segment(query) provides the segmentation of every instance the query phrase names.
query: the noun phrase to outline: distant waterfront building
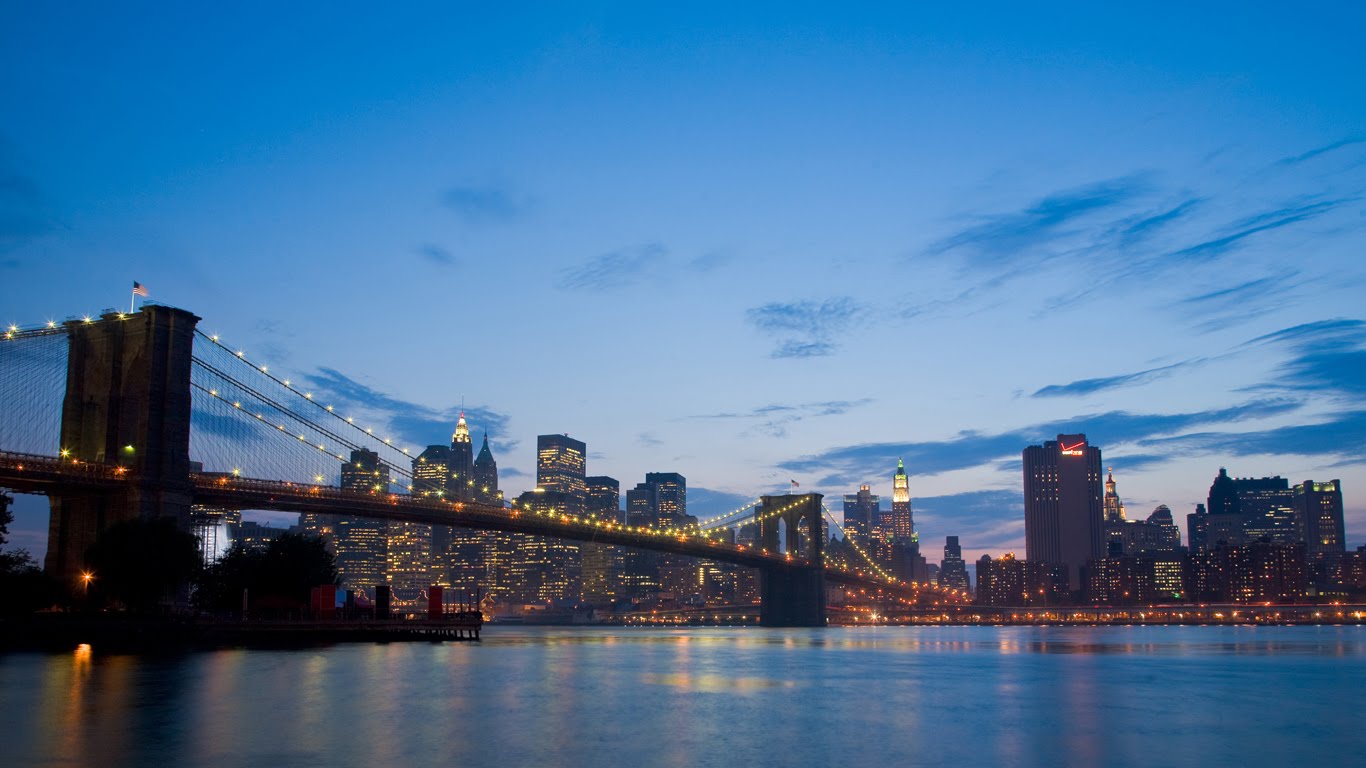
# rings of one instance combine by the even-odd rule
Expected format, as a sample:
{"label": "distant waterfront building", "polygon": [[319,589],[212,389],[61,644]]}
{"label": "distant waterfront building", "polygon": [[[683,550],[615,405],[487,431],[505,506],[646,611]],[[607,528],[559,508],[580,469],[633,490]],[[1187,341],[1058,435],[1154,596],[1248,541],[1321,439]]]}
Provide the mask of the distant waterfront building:
{"label": "distant waterfront building", "polygon": [[474,501],[476,494],[476,483],[474,471],[475,459],[470,434],[463,410],[458,419],[452,438],[449,462],[449,475],[446,482],[447,498],[453,501]]}
{"label": "distant waterfront building", "polygon": [[1116,489],[1117,485],[1111,469],[1105,482],[1105,495],[1103,504],[1105,520],[1104,527],[1107,550],[1117,545],[1119,554],[1130,556],[1145,555],[1177,551],[1180,546],[1180,531],[1176,526],[1169,508],[1160,504],[1146,520],[1128,520],[1122,503]]}
{"label": "distant waterfront building", "polygon": [[909,479],[902,460],[898,459],[897,466],[893,479],[893,486],[891,515],[892,529],[891,533],[894,540],[901,542],[909,541],[913,539],[915,533],[911,498],[909,488]]}
{"label": "distant waterfront building", "polygon": [[1011,553],[994,560],[987,554],[977,561],[977,575],[978,583],[974,601],[978,605],[999,606],[1054,606],[1068,603],[1070,595],[1069,579],[1066,566],[1059,563],[1046,563],[1016,560]]}
{"label": "distant waterfront building", "polygon": [[[387,577],[397,606],[405,606],[411,611],[417,610],[422,592],[434,583],[449,583],[445,553],[449,543],[448,526],[436,536],[434,548],[433,525],[392,520],[388,522],[387,543]],[[412,463],[413,486],[411,492],[413,496],[447,498],[451,461],[451,449],[445,445],[429,445]]]}
{"label": "distant waterfront building", "polygon": [[871,493],[869,484],[862,484],[856,494],[845,494],[843,501],[843,526],[845,533],[853,537],[860,546],[866,547],[871,537],[879,513],[880,497]]}
{"label": "distant waterfront building", "polygon": [[1187,534],[1189,551],[1193,553],[1206,551],[1208,543],[1209,518],[1205,504],[1197,504],[1194,512],[1187,515]]}
{"label": "distant waterfront building", "polygon": [[1118,525],[1125,522],[1126,518],[1124,505],[1117,493],[1116,483],[1113,477],[1113,468],[1111,468],[1107,475],[1103,505],[1104,522],[1108,526]]}
{"label": "distant waterfront building", "polygon": [[284,533],[294,530],[301,533],[306,533],[300,529],[277,528],[262,524],[255,521],[243,520],[237,524],[233,533],[233,546],[240,546],[248,552],[264,552],[274,540]]}
{"label": "distant waterfront building", "polygon": [[[510,591],[515,600],[527,604],[547,604],[553,602],[577,603],[582,597],[580,544],[553,537],[529,534],[522,534],[515,537],[514,552],[509,568]],[[516,499],[515,507],[529,514],[563,514],[576,501],[571,495],[563,492],[539,488],[522,494]]]}
{"label": "distant waterfront building", "polygon": [[641,482],[626,493],[626,515],[627,525],[634,527],[640,527],[644,526],[653,527],[658,523],[658,488],[652,484]]}
{"label": "distant waterfront building", "polygon": [[[438,577],[433,581],[450,589],[453,598],[468,601],[486,582],[486,553],[488,536],[486,532],[459,526],[435,526],[433,530],[433,547]],[[465,415],[462,410],[452,435],[449,472],[446,483],[446,498],[451,501],[472,502],[483,499],[476,477],[473,445]]]}
{"label": "distant waterfront building", "polygon": [[[335,533],[338,576],[342,590],[353,590],[358,594],[365,593],[373,597],[375,586],[386,583],[388,528],[387,521],[368,518],[342,517],[337,520]],[[391,477],[389,467],[382,463],[376,452],[364,448],[351,451],[350,459],[341,469],[340,481],[342,489],[368,494],[381,495],[390,493]]]}
{"label": "distant waterfront building", "polygon": [[1243,542],[1252,542],[1264,540],[1281,544],[1291,544],[1302,541],[1301,527],[1297,524],[1294,505],[1294,495],[1286,478],[1278,477],[1239,478],[1234,481],[1234,487],[1238,495],[1240,512],[1243,517]]}
{"label": "distant waterfront building", "polygon": [[1103,504],[1100,449],[1088,444],[1084,434],[1059,434],[1057,440],[1026,448],[1023,453],[1026,553],[1028,562],[1062,564],[1067,571],[1069,588],[1076,593],[1082,589],[1081,569],[1086,562],[1104,555]]}
{"label": "distant waterfront building", "polygon": [[1235,482],[1227,473],[1226,469],[1221,467],[1210,488],[1207,499],[1207,511],[1205,541],[1205,549],[1211,549],[1222,543],[1231,546],[1236,546],[1244,543],[1244,520]]}
{"label": "distant waterfront building", "polygon": [[645,483],[656,487],[656,518],[658,526],[664,528],[677,528],[687,526],[686,478],[679,473],[671,472],[652,472],[646,474]]}
{"label": "distant waterfront building", "polygon": [[617,479],[606,476],[591,476],[585,478],[587,514],[597,519],[619,522],[621,518],[620,503],[620,484]]}
{"label": "distant waterfront building", "polygon": [[1345,536],[1341,482],[1335,479],[1326,483],[1319,483],[1308,480],[1293,487],[1293,501],[1303,532],[1301,538],[1306,544],[1306,555],[1309,560],[1316,561],[1345,553]]}
{"label": "distant waterfront building", "polygon": [[956,589],[966,592],[970,592],[970,585],[969,578],[963,558],[958,536],[947,536],[944,548],[944,557],[941,562],[937,576],[937,584],[941,587]]}
{"label": "distant waterfront building", "polygon": [[475,484],[475,499],[481,503],[502,506],[504,501],[502,492],[499,488],[499,482],[497,464],[490,450],[487,432],[484,432],[482,446],[473,464],[473,477]]}
{"label": "distant waterfront building", "polygon": [[546,491],[562,493],[566,496],[564,508],[572,514],[582,514],[586,490],[586,444],[565,435],[552,434],[537,436],[537,465],[536,486]]}
{"label": "distant waterfront building", "polygon": [[[603,607],[612,605],[623,596],[622,574],[624,559],[622,548],[610,545],[590,542],[581,545],[582,565],[583,600],[590,605]],[[586,515],[592,519],[616,522],[620,521],[620,485],[617,479],[606,476],[590,476],[585,478],[586,490]]]}

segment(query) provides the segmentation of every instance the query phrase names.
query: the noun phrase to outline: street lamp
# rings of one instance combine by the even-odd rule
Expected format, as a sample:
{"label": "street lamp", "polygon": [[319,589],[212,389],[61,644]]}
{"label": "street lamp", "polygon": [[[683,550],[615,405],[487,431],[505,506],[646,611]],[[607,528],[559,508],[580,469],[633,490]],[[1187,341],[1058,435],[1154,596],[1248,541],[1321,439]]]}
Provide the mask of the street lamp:
{"label": "street lamp", "polygon": [[81,574],[81,578],[83,586],[83,592],[84,596],[88,597],[89,584],[95,579],[94,574],[88,571],[83,571]]}

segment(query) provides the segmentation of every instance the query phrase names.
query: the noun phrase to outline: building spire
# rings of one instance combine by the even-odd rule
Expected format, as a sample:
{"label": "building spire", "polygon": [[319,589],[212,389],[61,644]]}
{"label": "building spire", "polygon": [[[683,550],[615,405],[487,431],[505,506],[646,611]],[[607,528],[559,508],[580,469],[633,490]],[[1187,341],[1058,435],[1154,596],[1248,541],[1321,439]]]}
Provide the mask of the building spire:
{"label": "building spire", "polygon": [[452,443],[470,443],[471,441],[464,411],[462,408],[452,439]]}

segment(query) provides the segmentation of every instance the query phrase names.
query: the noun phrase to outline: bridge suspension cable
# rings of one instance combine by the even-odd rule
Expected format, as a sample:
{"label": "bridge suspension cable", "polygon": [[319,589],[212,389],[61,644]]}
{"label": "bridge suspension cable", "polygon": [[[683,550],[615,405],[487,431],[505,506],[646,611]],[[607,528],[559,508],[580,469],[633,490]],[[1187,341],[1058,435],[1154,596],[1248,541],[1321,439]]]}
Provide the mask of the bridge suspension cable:
{"label": "bridge suspension cable", "polygon": [[0,342],[0,445],[7,450],[40,455],[57,455],[61,449],[61,421],[68,364],[69,346],[66,329],[50,320],[47,325],[35,328],[22,328],[17,325],[7,326]]}
{"label": "bridge suspension cable", "polygon": [[[319,452],[338,459],[339,454],[328,450],[328,440],[349,450],[370,449],[379,455],[381,463],[389,469],[393,481],[410,490],[412,485],[411,452],[408,448],[396,446],[391,438],[376,436],[374,428],[358,425],[353,417],[342,416],[335,407],[319,401],[312,392],[295,386],[293,382],[271,373],[268,366],[250,360],[242,350],[235,351],[222,342],[217,335],[211,335],[197,329],[195,334],[207,343],[205,354],[197,353],[194,360],[195,366],[219,381],[228,382],[249,399],[255,400],[268,410],[303,428],[304,434],[301,438],[298,429],[279,429],[283,424],[280,420],[271,425],[279,432],[291,435],[299,443],[310,444]],[[321,444],[307,439],[309,431],[326,438]],[[257,421],[268,421],[264,412],[251,412]],[[264,394],[266,388],[274,388],[282,394],[274,396]],[[217,362],[207,359],[211,353],[224,360]],[[261,384],[247,384],[249,378],[256,378]],[[203,388],[206,394],[217,388],[210,385]],[[344,455],[340,455],[340,461],[350,460]]]}
{"label": "bridge suspension cable", "polygon": [[824,516],[835,528],[841,536],[868,564],[878,575],[887,580],[893,582],[897,581],[892,576],[884,571],[853,539],[843,528],[826,505],[822,503],[822,509]]}

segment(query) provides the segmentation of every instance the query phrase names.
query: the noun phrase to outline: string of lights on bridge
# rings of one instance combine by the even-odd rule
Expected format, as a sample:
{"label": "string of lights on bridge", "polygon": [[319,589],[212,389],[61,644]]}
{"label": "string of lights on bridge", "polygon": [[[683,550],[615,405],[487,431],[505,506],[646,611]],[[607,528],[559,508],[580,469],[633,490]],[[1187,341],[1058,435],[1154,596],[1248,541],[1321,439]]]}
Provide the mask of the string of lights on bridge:
{"label": "string of lights on bridge", "polygon": [[[196,334],[210,342],[252,368],[258,373],[273,381],[292,393],[302,398],[338,421],[395,451],[411,457],[411,452],[409,448],[394,445],[390,437],[376,437],[373,427],[364,427],[355,423],[354,417],[344,417],[337,413],[334,405],[325,405],[314,397],[314,392],[297,389],[290,379],[281,378],[270,372],[269,367],[263,364],[258,364],[246,356],[245,350],[239,348],[235,350],[221,341],[219,334],[208,334],[196,328]],[[407,477],[411,471],[386,461],[386,463]]]}

